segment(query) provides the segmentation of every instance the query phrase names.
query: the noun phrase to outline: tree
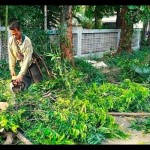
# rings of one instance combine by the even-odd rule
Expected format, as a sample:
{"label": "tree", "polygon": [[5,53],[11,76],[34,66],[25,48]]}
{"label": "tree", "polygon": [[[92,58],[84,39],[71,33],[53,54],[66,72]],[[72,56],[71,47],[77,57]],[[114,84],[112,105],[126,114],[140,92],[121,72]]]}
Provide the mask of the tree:
{"label": "tree", "polygon": [[73,48],[73,44],[72,39],[73,41],[72,28],[72,5],[65,5],[64,7],[63,5],[61,16],[61,36],[60,43],[61,53],[62,59],[68,59],[74,67],[73,50],[72,52]]}
{"label": "tree", "polygon": [[125,18],[126,13],[128,12],[128,8],[127,5],[124,5],[121,10],[121,14],[120,12],[121,18],[121,34],[120,38],[119,45],[117,52],[120,53],[124,50],[129,51],[127,52],[132,52],[131,41],[132,41],[133,25],[133,21],[127,23],[126,19]]}
{"label": "tree", "polygon": [[115,11],[117,12],[116,21],[116,29],[121,29],[121,22],[120,9],[121,11],[120,5],[116,5],[118,6],[114,6]]}
{"label": "tree", "polygon": [[[77,19],[80,24],[81,24],[83,28],[93,29],[97,29],[101,28],[102,24],[101,19],[102,21],[103,16],[107,16],[115,14],[114,13],[114,8],[115,8],[114,6],[106,5],[83,5],[79,6],[75,6],[74,9],[73,17]],[[80,10],[79,8],[80,6]]]}
{"label": "tree", "polygon": [[147,45],[146,37],[146,33],[148,24],[148,21],[144,21],[146,22],[143,22],[143,28],[141,34],[141,41],[140,45],[142,46],[146,44]]}
{"label": "tree", "polygon": [[138,21],[143,21],[143,22],[149,19],[150,17],[150,7],[146,5],[125,5],[121,6],[121,14],[120,12],[121,18],[121,34],[119,44],[119,46],[117,50],[117,53],[123,53],[121,52],[126,51],[130,53],[133,52],[131,45],[133,32],[133,24],[140,22]]}
{"label": "tree", "polygon": [[[46,5],[47,7],[47,29],[49,29],[58,27],[58,26],[60,23],[60,18],[62,7],[61,5]],[[43,5],[41,5],[39,6],[43,14],[44,14],[44,12]]]}
{"label": "tree", "polygon": [[148,37],[148,42],[147,40],[149,47],[150,45],[150,20],[148,20],[148,33],[147,31]]}

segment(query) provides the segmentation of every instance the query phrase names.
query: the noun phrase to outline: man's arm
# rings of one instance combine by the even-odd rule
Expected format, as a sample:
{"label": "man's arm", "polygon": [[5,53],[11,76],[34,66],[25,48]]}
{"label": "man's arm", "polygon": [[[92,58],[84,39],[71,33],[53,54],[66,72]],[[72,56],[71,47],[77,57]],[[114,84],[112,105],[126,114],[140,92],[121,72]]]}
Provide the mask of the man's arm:
{"label": "man's arm", "polygon": [[9,64],[9,69],[11,73],[11,76],[15,76],[15,74],[16,76],[15,71],[16,57],[15,57],[11,48],[11,40],[12,40],[10,37],[8,44],[8,50]]}

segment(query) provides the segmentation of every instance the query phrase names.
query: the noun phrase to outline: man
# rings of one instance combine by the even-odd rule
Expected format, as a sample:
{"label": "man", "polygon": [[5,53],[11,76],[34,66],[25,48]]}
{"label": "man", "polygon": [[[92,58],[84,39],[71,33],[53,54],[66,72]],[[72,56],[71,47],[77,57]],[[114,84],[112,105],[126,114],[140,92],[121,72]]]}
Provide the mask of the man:
{"label": "man", "polygon": [[[31,41],[28,37],[22,34],[19,22],[15,21],[12,21],[9,26],[9,28],[11,36],[9,39],[8,44],[8,48],[9,64],[9,68],[12,79],[13,79],[18,83],[23,82],[25,85],[26,90],[31,84],[32,80],[30,79],[32,79],[29,73],[28,69],[31,64],[32,58],[33,49]],[[21,67],[19,72],[17,75],[15,70],[16,62],[19,61],[20,67]]]}

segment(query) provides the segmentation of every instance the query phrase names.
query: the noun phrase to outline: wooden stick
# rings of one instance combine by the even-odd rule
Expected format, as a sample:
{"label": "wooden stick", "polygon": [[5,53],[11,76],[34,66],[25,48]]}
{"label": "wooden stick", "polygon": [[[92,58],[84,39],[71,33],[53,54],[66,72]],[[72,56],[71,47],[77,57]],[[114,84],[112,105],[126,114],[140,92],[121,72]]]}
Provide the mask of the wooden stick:
{"label": "wooden stick", "polygon": [[122,113],[118,112],[108,112],[108,114],[115,116],[150,116],[150,113],[143,113],[145,112],[141,113],[135,113],[121,112]]}
{"label": "wooden stick", "polygon": [[5,135],[6,136],[6,140],[3,145],[9,145],[13,143],[13,133],[11,132],[6,132]]}
{"label": "wooden stick", "polygon": [[34,61],[38,68],[42,76],[43,76],[43,74],[38,63],[36,59]]}
{"label": "wooden stick", "polygon": [[[41,56],[40,56],[36,53],[34,51],[34,53],[36,56],[39,62],[43,65],[46,70],[47,75],[51,78],[52,76],[53,78],[53,76],[52,72],[50,72],[44,61]],[[36,58],[35,60],[37,61]]]}
{"label": "wooden stick", "polygon": [[47,74],[50,78],[53,77],[52,71],[51,73],[48,69],[48,68],[45,63],[43,59],[40,57],[40,59],[42,63],[46,70]]}
{"label": "wooden stick", "polygon": [[28,145],[32,145],[32,143],[25,137],[19,132],[18,132],[16,136],[17,136],[17,138],[25,144]]}

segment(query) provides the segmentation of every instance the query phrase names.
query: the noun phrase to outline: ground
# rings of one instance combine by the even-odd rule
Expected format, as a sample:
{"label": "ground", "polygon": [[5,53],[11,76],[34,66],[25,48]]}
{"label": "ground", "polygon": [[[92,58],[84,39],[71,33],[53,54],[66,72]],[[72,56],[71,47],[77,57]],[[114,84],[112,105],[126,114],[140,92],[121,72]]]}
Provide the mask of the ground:
{"label": "ground", "polygon": [[116,122],[117,123],[119,124],[124,131],[130,134],[130,137],[126,139],[107,139],[104,141],[103,141],[102,145],[107,145],[111,144],[110,145],[114,144],[117,145],[121,145],[119,144],[123,145],[128,144],[126,145],[132,144],[137,145],[150,144],[150,133],[146,134],[145,135],[142,131],[138,131],[134,129],[130,128],[131,122],[132,121],[136,119],[135,117],[131,117],[119,116],[121,117],[115,116]]}

